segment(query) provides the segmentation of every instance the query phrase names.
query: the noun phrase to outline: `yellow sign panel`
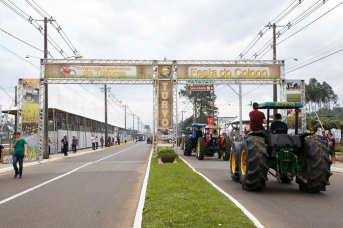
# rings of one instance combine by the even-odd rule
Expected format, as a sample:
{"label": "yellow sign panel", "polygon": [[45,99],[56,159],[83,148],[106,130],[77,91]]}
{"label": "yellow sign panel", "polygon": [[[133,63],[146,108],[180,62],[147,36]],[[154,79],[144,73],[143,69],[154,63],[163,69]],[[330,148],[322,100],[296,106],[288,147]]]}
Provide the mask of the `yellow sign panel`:
{"label": "yellow sign panel", "polygon": [[172,82],[169,80],[159,80],[158,87],[158,127],[161,128],[170,128],[172,127],[173,119],[173,115],[172,113],[173,109],[172,88]]}
{"label": "yellow sign panel", "polygon": [[202,65],[197,66],[191,65],[178,65],[178,79],[280,79],[280,65],[260,65],[249,66],[247,65]]}
{"label": "yellow sign panel", "polygon": [[135,65],[131,66],[127,65],[97,65],[77,64],[78,63],[71,64],[64,64],[45,64],[45,78],[99,78],[122,79],[134,79],[152,79],[152,66],[148,65]]}

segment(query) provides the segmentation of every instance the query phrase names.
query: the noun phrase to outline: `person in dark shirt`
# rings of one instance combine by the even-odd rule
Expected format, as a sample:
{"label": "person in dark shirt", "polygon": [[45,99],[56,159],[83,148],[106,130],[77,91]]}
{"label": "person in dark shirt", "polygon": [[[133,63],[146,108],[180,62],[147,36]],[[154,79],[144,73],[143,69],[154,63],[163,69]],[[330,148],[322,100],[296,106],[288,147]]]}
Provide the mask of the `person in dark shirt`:
{"label": "person in dark shirt", "polygon": [[266,118],[263,112],[259,111],[258,108],[258,103],[254,102],[253,105],[253,112],[252,110],[249,114],[250,120],[250,130],[252,131],[265,130],[262,124],[266,124],[267,123]]}
{"label": "person in dark shirt", "polygon": [[329,152],[332,163],[335,164],[335,159],[336,161],[335,154],[335,139],[333,137],[332,133],[329,133],[328,136],[328,140]]}
{"label": "person in dark shirt", "polygon": [[326,145],[327,148],[328,146],[328,138],[325,133],[325,131],[322,131],[322,136],[320,136],[320,139],[324,141]]}
{"label": "person in dark shirt", "polygon": [[281,114],[277,113],[276,115],[275,113],[275,120],[271,125],[271,133],[276,133],[274,132],[275,130],[276,129],[283,129],[287,131],[288,131],[288,127],[286,123],[282,122],[281,119],[282,119]]}

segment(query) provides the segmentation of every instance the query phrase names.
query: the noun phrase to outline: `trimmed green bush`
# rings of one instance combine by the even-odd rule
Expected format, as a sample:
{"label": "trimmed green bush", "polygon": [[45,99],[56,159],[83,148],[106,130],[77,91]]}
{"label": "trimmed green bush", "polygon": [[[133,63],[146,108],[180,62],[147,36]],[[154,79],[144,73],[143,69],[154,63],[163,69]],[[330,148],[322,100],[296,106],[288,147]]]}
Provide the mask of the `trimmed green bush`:
{"label": "trimmed green bush", "polygon": [[158,156],[161,158],[178,158],[178,154],[175,153],[174,149],[173,149],[170,147],[164,147],[158,150]]}

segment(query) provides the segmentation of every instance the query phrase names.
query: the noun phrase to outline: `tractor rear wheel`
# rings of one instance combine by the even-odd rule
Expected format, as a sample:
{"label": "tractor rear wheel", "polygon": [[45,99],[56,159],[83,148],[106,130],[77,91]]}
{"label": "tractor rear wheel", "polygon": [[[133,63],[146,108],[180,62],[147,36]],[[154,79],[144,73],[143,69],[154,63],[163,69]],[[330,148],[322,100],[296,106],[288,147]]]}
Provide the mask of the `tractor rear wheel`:
{"label": "tractor rear wheel", "polygon": [[317,192],[326,190],[326,185],[330,185],[329,178],[332,174],[330,171],[331,161],[329,158],[328,150],[325,146],[319,139],[313,138],[304,138],[304,152],[299,155],[299,161],[306,161],[307,165],[306,167],[302,169],[300,173],[301,177],[305,179],[304,181],[297,177],[296,181],[299,185],[300,189],[305,192]]}
{"label": "tractor rear wheel", "polygon": [[199,137],[198,140],[196,150],[198,160],[202,160],[204,159],[205,151],[205,142],[203,137]]}
{"label": "tractor rear wheel", "polygon": [[268,164],[269,156],[267,152],[267,146],[265,143],[264,138],[256,136],[248,136],[245,142],[243,142],[241,147],[240,154],[239,170],[240,174],[240,181],[244,189],[249,190],[260,190],[265,187],[265,182],[268,180],[267,175],[269,168]]}
{"label": "tractor rear wheel", "polygon": [[188,137],[184,137],[183,143],[184,149],[184,155],[187,156],[191,156],[192,150],[192,140]]}
{"label": "tractor rear wheel", "polygon": [[240,178],[239,171],[239,160],[240,162],[239,156],[241,147],[241,143],[239,142],[233,142],[233,148],[230,154],[230,169],[231,179],[236,182],[239,182]]}
{"label": "tractor rear wheel", "polygon": [[222,149],[221,147],[222,151],[222,156],[224,161],[229,161],[231,152],[231,143],[229,138],[225,138],[223,142]]}

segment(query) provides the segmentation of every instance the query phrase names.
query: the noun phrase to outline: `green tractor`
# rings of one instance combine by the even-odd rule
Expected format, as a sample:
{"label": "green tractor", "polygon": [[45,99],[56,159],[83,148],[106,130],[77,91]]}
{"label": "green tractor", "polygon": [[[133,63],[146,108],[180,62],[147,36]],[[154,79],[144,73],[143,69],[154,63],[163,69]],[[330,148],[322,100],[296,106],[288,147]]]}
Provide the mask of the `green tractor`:
{"label": "green tractor", "polygon": [[[301,190],[305,192],[314,192],[325,191],[327,185],[329,185],[329,178],[332,174],[330,171],[331,162],[329,158],[329,154],[324,142],[308,133],[305,132],[298,135],[298,114],[303,106],[301,102],[266,102],[259,104],[258,109],[267,109],[267,132],[263,131],[250,131],[242,142],[233,142],[233,147],[230,159],[230,172],[232,180],[242,184],[243,189],[250,190],[260,190],[266,187],[265,183],[268,179],[267,175],[270,174],[283,183],[290,183],[294,177]],[[269,109],[295,109],[296,113],[295,118],[295,134],[288,134],[284,129],[276,129],[274,133],[269,133]],[[269,169],[274,169],[275,173],[270,172]]]}

